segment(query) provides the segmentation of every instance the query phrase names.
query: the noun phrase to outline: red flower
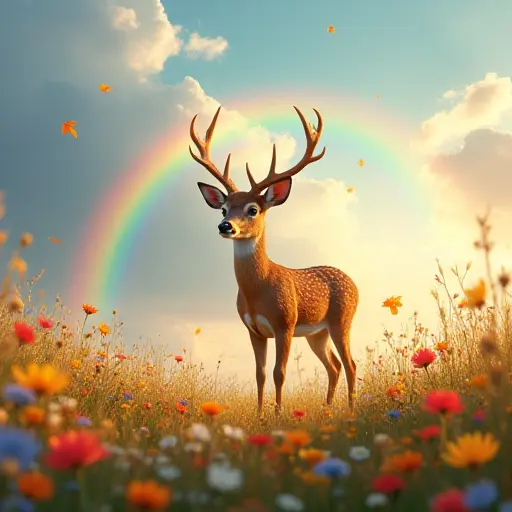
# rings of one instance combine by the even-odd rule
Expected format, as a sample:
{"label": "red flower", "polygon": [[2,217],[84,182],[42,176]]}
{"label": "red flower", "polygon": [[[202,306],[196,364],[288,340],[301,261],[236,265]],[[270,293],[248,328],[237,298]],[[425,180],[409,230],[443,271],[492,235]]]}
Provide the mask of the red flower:
{"label": "red flower", "polygon": [[23,322],[14,322],[14,328],[16,336],[20,344],[29,344],[33,343],[35,338],[34,333],[34,327],[27,324]]}
{"label": "red flower", "polygon": [[414,434],[422,440],[425,441],[430,441],[436,438],[439,438],[441,434],[441,429],[439,425],[432,425],[422,428],[424,429],[414,431]]}
{"label": "red flower", "polygon": [[459,395],[457,392],[448,390],[436,390],[429,393],[423,404],[423,408],[428,412],[436,414],[455,414],[461,412],[464,408]]}
{"label": "red flower", "polygon": [[115,359],[116,358],[120,360],[124,360],[128,358],[127,357],[125,354],[119,353],[115,355]]}
{"label": "red flower", "polygon": [[103,448],[100,438],[93,433],[87,430],[81,430],[77,431],[69,431],[55,437],[51,437],[49,441],[50,453],[45,456],[45,464],[52,469],[59,469],[63,470],[79,468],[93,464],[108,457],[109,453]]}
{"label": "red flower", "polygon": [[296,409],[294,410],[293,411],[293,417],[299,419],[300,419],[304,418],[306,414],[305,411],[300,410]]}
{"label": "red flower", "polygon": [[144,402],[143,407],[147,410],[153,409],[152,408],[152,404],[149,402]]}
{"label": "red flower", "polygon": [[54,325],[52,320],[41,315],[41,316],[38,317],[38,322],[41,327],[45,329],[51,329],[53,326]]}
{"label": "red flower", "polygon": [[374,478],[372,482],[372,489],[376,492],[387,494],[391,494],[396,493],[404,489],[405,485],[405,481],[400,477],[396,475],[390,474],[383,474],[385,475],[380,475]]}
{"label": "red flower", "polygon": [[186,413],[188,410],[188,406],[183,404],[181,401],[177,401],[175,406],[176,410],[182,414]]}
{"label": "red flower", "polygon": [[464,503],[464,493],[458,489],[453,488],[436,495],[433,500],[431,506],[431,512],[467,512],[467,509]]}
{"label": "red flower", "polygon": [[420,349],[415,352],[411,358],[411,360],[415,368],[426,368],[436,360],[437,356],[435,352],[429,349]]}
{"label": "red flower", "polygon": [[485,421],[485,413],[483,410],[479,410],[477,411],[476,411],[473,417],[473,420],[477,422],[481,422]]}
{"label": "red flower", "polygon": [[179,363],[181,363],[183,360],[184,359],[183,356],[179,355],[175,355],[177,356],[174,356],[175,361]]}
{"label": "red flower", "polygon": [[270,435],[262,434],[256,434],[248,437],[247,440],[248,443],[253,445],[260,446],[262,447],[267,446],[272,443],[273,439]]}

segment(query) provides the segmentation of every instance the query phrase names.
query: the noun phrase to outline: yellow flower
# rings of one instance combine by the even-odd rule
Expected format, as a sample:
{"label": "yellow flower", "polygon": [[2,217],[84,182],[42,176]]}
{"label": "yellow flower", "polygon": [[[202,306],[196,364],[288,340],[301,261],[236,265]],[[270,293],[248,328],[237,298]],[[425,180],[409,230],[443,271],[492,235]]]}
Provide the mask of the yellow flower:
{"label": "yellow flower", "polygon": [[79,360],[72,360],[70,363],[71,367],[74,369],[80,369],[81,367],[81,361]]}
{"label": "yellow flower", "polygon": [[327,458],[327,454],[325,451],[312,448],[309,449],[303,449],[299,450],[298,454],[300,458],[307,462],[309,465],[313,466]]}
{"label": "yellow flower", "polygon": [[484,434],[478,431],[474,433],[467,433],[457,438],[456,442],[448,442],[446,450],[441,456],[445,463],[453,467],[460,468],[468,468],[475,469],[495,458],[501,444],[489,433]]}
{"label": "yellow flower", "polygon": [[98,329],[103,337],[109,334],[110,332],[110,328],[107,324],[103,323],[100,323],[98,327]]}
{"label": "yellow flower", "polygon": [[440,352],[445,352],[447,351],[449,346],[448,342],[444,341],[446,342],[439,342],[435,345],[434,349]]}
{"label": "yellow flower", "polygon": [[45,363],[40,366],[35,363],[30,363],[27,367],[25,371],[17,365],[12,366],[12,374],[14,379],[20,386],[31,389],[36,392],[42,395],[52,395],[61,391],[67,387],[69,382],[69,377],[61,373],[51,365]]}
{"label": "yellow flower", "polygon": [[465,292],[468,307],[481,309],[485,305],[486,295],[486,285],[484,280],[480,279],[478,283],[474,288],[464,289],[464,294]]}

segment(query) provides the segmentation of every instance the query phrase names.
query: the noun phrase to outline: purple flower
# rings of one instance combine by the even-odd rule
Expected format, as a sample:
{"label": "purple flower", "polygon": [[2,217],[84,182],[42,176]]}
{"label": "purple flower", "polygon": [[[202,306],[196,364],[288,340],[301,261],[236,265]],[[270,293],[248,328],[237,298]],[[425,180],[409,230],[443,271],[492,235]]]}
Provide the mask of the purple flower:
{"label": "purple flower", "polygon": [[13,403],[20,406],[25,406],[33,403],[36,401],[36,397],[35,393],[31,390],[20,386],[16,384],[6,384],[3,389],[3,395],[5,400]]}
{"label": "purple flower", "polygon": [[88,427],[92,425],[92,423],[90,419],[84,416],[79,416],[75,420],[77,424],[84,427]]}

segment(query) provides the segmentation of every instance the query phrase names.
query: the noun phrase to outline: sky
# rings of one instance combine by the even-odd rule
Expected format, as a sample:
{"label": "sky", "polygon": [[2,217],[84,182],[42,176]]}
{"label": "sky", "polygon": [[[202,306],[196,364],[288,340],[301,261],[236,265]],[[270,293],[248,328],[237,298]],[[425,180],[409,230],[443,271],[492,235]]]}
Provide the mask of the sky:
{"label": "sky", "polygon": [[[100,268],[109,240],[116,241],[116,205],[130,169],[141,168],[141,155],[154,156],[158,139],[169,145],[179,140],[187,152],[187,125],[196,113],[201,134],[220,103],[223,107],[212,150],[219,167],[231,150],[233,177],[241,189],[249,185],[243,171],[247,160],[258,178],[267,171],[274,141],[278,149],[278,170],[285,170],[301,157],[305,139],[291,106],[297,105],[313,123],[315,107],[324,115],[326,156],[296,177],[289,201],[267,214],[268,252],[273,260],[293,268],[327,264],[343,269],[358,284],[361,300],[352,331],[353,352],[362,362],[366,348],[381,340],[383,327],[398,334],[417,310],[423,324],[437,333],[436,306],[431,296],[438,257],[447,268],[474,261],[467,285],[476,282],[483,273],[480,257],[471,246],[478,235],[475,217],[491,205],[496,268],[512,266],[511,224],[512,110],[511,67],[504,48],[512,47],[512,35],[507,25],[512,6],[506,1],[425,2],[377,1],[307,3],[303,0],[244,2],[169,2],[162,0],[50,0],[3,2],[0,19],[0,189],[6,193],[7,215],[0,225],[12,238],[0,255],[0,263],[5,264],[19,234],[28,230],[36,241],[26,256],[30,274],[46,269],[38,287],[45,290],[48,305],[58,293],[64,304],[79,315],[82,302],[99,306],[97,321],[110,321],[113,308],[120,312],[127,344],[153,342],[174,353],[185,347],[210,371],[222,359],[221,373],[247,379],[254,369],[249,337],[235,310],[236,290],[231,242],[218,237],[219,213],[207,207],[196,186],[197,180],[217,184],[189,157],[171,167],[123,236],[116,261],[120,266],[102,277]],[[303,339],[296,339],[291,356],[303,352],[301,363],[308,378],[320,367]],[[391,316],[381,303],[392,294],[404,297],[399,315]],[[60,133],[63,121],[75,119],[78,139]],[[102,81],[113,88],[107,95],[98,90]],[[50,235],[62,240],[62,247],[47,241]],[[292,380],[295,374],[292,360],[288,370]],[[269,369],[274,360],[270,343]]]}

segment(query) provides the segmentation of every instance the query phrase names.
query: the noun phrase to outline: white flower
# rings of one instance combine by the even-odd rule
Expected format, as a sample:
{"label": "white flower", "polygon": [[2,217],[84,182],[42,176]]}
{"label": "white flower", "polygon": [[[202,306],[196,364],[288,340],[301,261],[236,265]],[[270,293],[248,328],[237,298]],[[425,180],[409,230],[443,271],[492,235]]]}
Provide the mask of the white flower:
{"label": "white flower", "polygon": [[303,502],[299,498],[292,494],[282,493],[277,495],[275,502],[277,507],[287,512],[299,512],[304,510],[304,506]]}
{"label": "white flower", "polygon": [[243,474],[241,470],[237,468],[233,468],[226,464],[213,463],[209,465],[207,472],[207,481],[210,487],[211,487],[222,492],[227,492],[236,490],[241,487],[243,479]]}
{"label": "white flower", "polygon": [[271,435],[274,437],[280,438],[284,438],[286,434],[287,433],[283,430],[275,430],[271,432]]}
{"label": "white flower", "polygon": [[372,493],[367,496],[367,497],[365,501],[367,507],[372,508],[386,506],[388,503],[388,499],[386,495],[381,493]]}
{"label": "white flower", "polygon": [[159,445],[162,450],[175,447],[176,446],[178,441],[176,437],[172,435],[170,435],[161,439]]}
{"label": "white flower", "polygon": [[199,423],[195,423],[191,425],[188,431],[189,436],[196,441],[209,442],[211,438],[211,435],[206,425]]}
{"label": "white flower", "polygon": [[244,431],[240,428],[236,427],[233,427],[229,425],[223,425],[223,431],[225,435],[229,438],[233,440],[237,440],[241,441],[244,439],[245,435]]}
{"label": "white flower", "polygon": [[360,462],[365,460],[369,458],[370,456],[370,452],[366,447],[362,446],[355,446],[350,448],[349,453],[349,457],[353,460],[357,462]]}
{"label": "white flower", "polygon": [[165,465],[169,463],[170,462],[170,458],[166,455],[162,454],[158,454],[155,458],[154,461],[156,465]]}
{"label": "white flower", "polygon": [[384,446],[388,445],[391,440],[391,439],[388,434],[382,433],[380,433],[375,435],[374,440],[374,444],[380,447],[384,447]]}
{"label": "white flower", "polygon": [[160,478],[169,481],[169,480],[173,480],[181,476],[181,471],[178,467],[170,465],[166,466],[164,466],[156,469],[156,472]]}
{"label": "white flower", "polygon": [[201,453],[203,450],[203,446],[201,443],[197,442],[189,442],[184,445],[184,450],[187,452],[197,453]]}

